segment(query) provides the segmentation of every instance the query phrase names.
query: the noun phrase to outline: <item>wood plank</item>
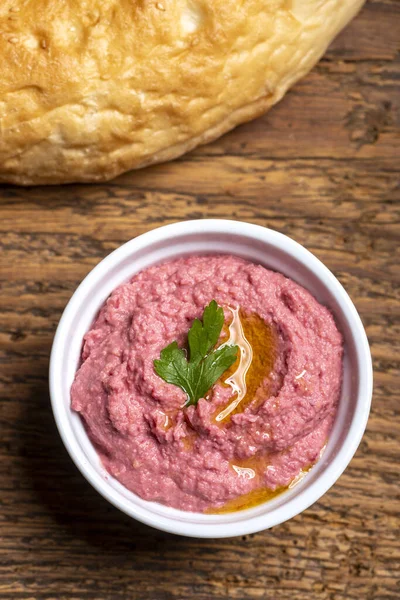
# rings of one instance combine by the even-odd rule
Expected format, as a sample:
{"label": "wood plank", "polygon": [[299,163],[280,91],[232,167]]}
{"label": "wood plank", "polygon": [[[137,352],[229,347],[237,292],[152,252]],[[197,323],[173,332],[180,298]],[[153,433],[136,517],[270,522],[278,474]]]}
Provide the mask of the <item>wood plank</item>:
{"label": "wood plank", "polygon": [[[0,187],[0,504],[0,599],[208,600],[212,599],[331,600],[398,600],[400,593],[399,483],[400,475],[399,361],[400,349],[400,188],[399,184],[400,4],[395,0],[370,0],[352,24],[336,39],[320,64],[269,113],[174,162],[125,175],[106,185],[26,188]],[[107,254],[123,242],[157,226],[179,220],[209,217],[241,219],[281,230],[309,248],[336,274],[354,300],[367,330],[374,361],[374,398],[367,431],[352,463],[332,489],[313,507],[286,523],[262,533],[225,540],[197,540],[161,533],[131,520],[104,501],[79,474],[69,458],[56,431],[49,403],[47,373],[52,338],[63,308],[81,279]]]}

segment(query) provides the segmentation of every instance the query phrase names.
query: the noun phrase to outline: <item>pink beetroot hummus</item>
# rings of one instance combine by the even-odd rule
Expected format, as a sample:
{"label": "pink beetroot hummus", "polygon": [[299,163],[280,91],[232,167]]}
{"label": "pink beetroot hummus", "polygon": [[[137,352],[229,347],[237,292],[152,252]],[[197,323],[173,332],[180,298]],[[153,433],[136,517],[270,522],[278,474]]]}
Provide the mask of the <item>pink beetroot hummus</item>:
{"label": "pink beetroot hummus", "polygon": [[[129,489],[143,498],[188,511],[201,511],[220,507],[229,501],[259,488],[277,489],[288,485],[318,459],[332,426],[340,394],[342,370],[342,339],[330,312],[302,287],[280,274],[233,256],[194,256],[171,261],[146,269],[115,290],[106,302],[84,340],[81,364],[71,389],[72,408],[82,416],[89,436],[96,448],[107,471]],[[196,406],[182,408],[187,396],[181,389],[158,378],[152,362],[159,357],[162,349],[176,339],[181,347],[186,344],[188,331],[194,319],[202,317],[204,308],[213,298],[223,308],[227,322],[233,309],[239,308],[244,314],[257,315],[277,332],[277,346],[273,369],[262,378],[253,402],[248,403],[243,412],[234,414],[222,425],[215,422],[215,414],[227,406],[233,393],[231,388],[217,381],[205,400],[201,398]]]}

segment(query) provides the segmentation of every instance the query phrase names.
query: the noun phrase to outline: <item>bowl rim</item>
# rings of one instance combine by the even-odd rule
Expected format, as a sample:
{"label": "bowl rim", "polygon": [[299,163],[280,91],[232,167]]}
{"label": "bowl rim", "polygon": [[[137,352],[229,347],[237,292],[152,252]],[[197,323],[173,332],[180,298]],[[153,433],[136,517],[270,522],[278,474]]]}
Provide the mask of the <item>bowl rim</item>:
{"label": "bowl rim", "polygon": [[[349,464],[359,445],[367,424],[372,397],[373,381],[372,361],[368,340],[360,317],[352,301],[342,285],[329,269],[313,254],[303,246],[285,234],[262,226],[242,221],[223,219],[201,219],[176,222],[150,230],[122,244],[103,259],[88,273],[72,295],[63,312],[55,334],[50,356],[49,381],[51,404],[57,427],[63,442],[72,460],[91,485],[108,501],[129,516],[145,524],[167,532],[190,537],[222,538],[254,533],[277,525],[301,513],[322,497],[337,480]],[[335,298],[348,321],[356,351],[363,368],[355,408],[348,431],[339,450],[325,470],[312,483],[282,505],[265,514],[250,516],[237,522],[203,523],[183,521],[178,518],[156,514],[149,509],[136,506],[100,477],[85,455],[68,420],[66,407],[58,383],[64,356],[65,338],[70,323],[79,308],[82,297],[103,277],[105,272],[131,254],[155,242],[166,241],[180,235],[191,235],[201,233],[228,233],[240,235],[273,245],[307,266]],[[176,515],[189,513],[172,509]],[[197,516],[201,513],[191,513]]]}

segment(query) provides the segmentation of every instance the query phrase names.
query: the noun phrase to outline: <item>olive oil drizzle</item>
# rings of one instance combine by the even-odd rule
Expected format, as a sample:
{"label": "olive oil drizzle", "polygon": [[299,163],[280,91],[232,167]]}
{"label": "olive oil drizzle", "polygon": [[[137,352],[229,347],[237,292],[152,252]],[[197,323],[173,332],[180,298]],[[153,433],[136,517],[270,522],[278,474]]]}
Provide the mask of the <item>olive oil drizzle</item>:
{"label": "olive oil drizzle", "polygon": [[311,469],[313,465],[311,464],[301,470],[299,474],[286,486],[281,486],[273,490],[264,486],[255,489],[246,494],[241,495],[228,501],[220,507],[211,507],[204,512],[207,514],[221,514],[234,512],[248,509],[259,505],[276,497],[284,492],[293,488],[300,482]]}
{"label": "olive oil drizzle", "polygon": [[[245,315],[239,308],[235,309],[229,308],[233,315],[227,333],[228,339],[221,345],[234,344],[239,347],[240,351],[238,360],[228,372],[228,376],[222,383],[232,388],[233,398],[222,411],[218,411],[214,417],[216,424],[222,424],[233,414],[243,411],[255,398],[258,389],[265,379],[267,379],[273,369],[277,353],[277,333],[273,327],[256,314]],[[265,400],[265,393],[261,399]]]}
{"label": "olive oil drizzle", "polygon": [[205,511],[206,514],[221,514],[234,512],[248,509],[256,506],[274,498],[287,490],[287,487],[280,487],[273,490],[264,487],[262,488],[258,488],[248,493],[232,499],[226,502],[223,506],[216,508],[210,508]]}
{"label": "olive oil drizzle", "polygon": [[233,318],[229,326],[229,339],[222,346],[229,344],[237,345],[240,351],[239,364],[235,372],[224,381],[226,385],[230,386],[235,396],[228,406],[216,416],[216,421],[220,422],[235,410],[246,395],[247,391],[246,376],[253,359],[253,350],[244,333],[243,326],[239,314],[239,308],[235,309],[230,308]]}

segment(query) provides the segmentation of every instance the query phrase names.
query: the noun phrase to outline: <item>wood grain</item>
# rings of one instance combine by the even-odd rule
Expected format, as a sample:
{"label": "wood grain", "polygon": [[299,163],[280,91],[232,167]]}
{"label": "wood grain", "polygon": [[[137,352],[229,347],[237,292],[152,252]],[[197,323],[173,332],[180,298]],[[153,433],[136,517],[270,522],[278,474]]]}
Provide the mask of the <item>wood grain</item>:
{"label": "wood grain", "polygon": [[[0,417],[1,435],[0,488],[1,492],[0,599],[103,599],[174,600],[245,599],[396,600],[400,598],[399,467],[400,244],[399,184],[400,4],[392,0],[371,0],[349,28],[339,36],[319,65],[265,116],[174,162],[125,175],[107,185],[20,189],[13,187],[0,187],[1,275],[0,318]],[[129,519],[107,504],[85,481],[70,461],[56,431],[49,404],[47,373],[52,338],[62,310],[79,282],[94,265],[119,244],[147,230],[174,220],[224,216],[269,226],[296,238],[326,263],[346,287],[357,306],[367,330],[374,359],[375,387],[371,416],[365,437],[352,463],[334,487],[314,506],[289,522],[259,534],[220,541],[187,539],[158,532]]]}

